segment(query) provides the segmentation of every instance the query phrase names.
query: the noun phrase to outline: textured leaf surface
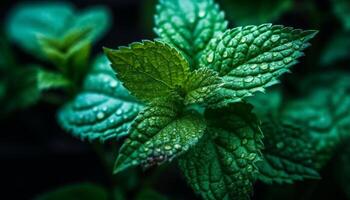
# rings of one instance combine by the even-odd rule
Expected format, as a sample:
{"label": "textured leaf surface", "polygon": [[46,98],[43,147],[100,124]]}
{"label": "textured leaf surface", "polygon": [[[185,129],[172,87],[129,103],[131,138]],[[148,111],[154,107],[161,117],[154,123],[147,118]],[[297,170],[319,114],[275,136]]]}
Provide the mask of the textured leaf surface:
{"label": "textured leaf surface", "polygon": [[191,150],[179,159],[179,165],[191,187],[206,200],[237,199],[248,199],[252,191],[252,183],[254,182],[257,171],[255,163],[260,160],[260,151],[263,146],[261,140],[263,136],[258,126],[257,119],[251,112],[252,107],[242,104],[237,104],[223,110],[212,110],[207,112],[207,115],[213,123],[219,127],[211,128],[208,132],[213,138],[204,138]]}
{"label": "textured leaf surface", "polygon": [[275,21],[283,14],[291,9],[293,5],[293,0],[262,0],[258,1],[252,0],[239,1],[233,0],[218,0],[218,1],[224,10],[227,15],[227,18],[235,24],[240,26],[266,23]]}
{"label": "textured leaf surface", "polygon": [[278,82],[276,78],[288,70],[289,67],[297,63],[297,58],[303,55],[302,50],[309,46],[308,42],[316,33],[316,31],[303,31],[299,29],[294,29],[290,27],[276,26],[269,24],[265,24],[258,26],[252,26],[240,27],[229,30],[213,39],[208,46],[202,56],[200,66],[203,67],[208,67],[219,72],[219,75],[223,77],[225,84],[220,91],[220,97],[217,101],[218,106],[228,104],[226,103],[239,101],[245,97],[250,96],[257,91],[264,91],[265,88]]}
{"label": "textured leaf surface", "polygon": [[257,164],[260,174],[259,179],[268,184],[277,183],[281,184],[284,183],[293,183],[294,181],[301,180],[308,178],[315,179],[319,178],[319,174],[313,167],[312,160],[316,152],[310,142],[310,139],[303,129],[278,121],[269,120],[263,123],[262,130],[264,134],[264,158],[263,162],[258,162]]}
{"label": "textured leaf surface", "polygon": [[281,117],[289,122],[293,123],[306,129],[311,138],[310,141],[313,145],[316,151],[315,163],[317,168],[321,168],[330,158],[333,154],[335,148],[341,141],[350,136],[350,85],[349,74],[344,72],[335,73],[317,74],[306,81],[302,84],[303,94],[309,94],[304,98],[302,98],[291,101],[284,107]]}
{"label": "textured leaf surface", "polygon": [[111,21],[111,17],[108,9],[104,7],[95,7],[89,8],[80,13],[76,12],[70,4],[59,2],[55,3],[45,3],[21,4],[14,8],[10,14],[7,26],[7,32],[10,39],[11,39],[28,52],[36,56],[42,56],[42,54],[38,39],[37,39],[39,35],[52,38],[59,39],[63,37],[73,29],[88,29],[90,30],[86,38],[93,43],[102,36],[109,28]]}
{"label": "textured leaf surface", "polygon": [[115,72],[110,68],[108,60],[104,57],[100,57],[96,60],[91,72],[86,78],[82,91],[75,97],[73,101],[65,105],[59,112],[59,120],[64,128],[72,133],[73,135],[82,139],[94,140],[98,139],[102,141],[113,139],[114,140],[126,135],[131,123],[143,106],[135,100],[115,77]]}
{"label": "textured leaf surface", "polygon": [[75,200],[79,199],[90,200],[105,200],[109,199],[107,191],[103,188],[97,185],[88,183],[82,183],[80,184],[68,185],[46,193],[35,198],[35,200],[63,200],[61,199],[70,200]]}
{"label": "textured leaf surface", "polygon": [[157,6],[157,13],[155,17],[155,32],[161,39],[172,44],[183,52],[187,56],[191,63],[191,64],[196,62],[200,54],[214,36],[221,32],[225,31],[227,24],[224,18],[224,13],[220,11],[218,5],[212,0],[160,0]]}
{"label": "textured leaf surface", "polygon": [[219,88],[222,84],[222,80],[221,79],[216,72],[211,70],[207,68],[203,68],[194,71],[190,74],[186,83],[184,87],[185,87],[186,95],[185,100],[185,104],[191,104],[197,103],[199,104],[204,103],[209,99],[214,97],[211,96],[215,95],[215,91],[219,89]]}
{"label": "textured leaf surface", "polygon": [[204,121],[200,115],[195,113],[189,113],[179,114],[178,105],[172,104],[169,102],[164,103],[159,102],[153,103],[142,112],[140,114],[136,119],[130,131],[130,137],[125,142],[121,148],[117,159],[114,172],[117,173],[131,166],[141,165],[145,168],[168,161],[172,161],[176,157],[187,151],[191,147],[196,144],[203,135],[206,125]]}
{"label": "textured leaf surface", "polygon": [[133,43],[128,47],[122,47],[117,50],[105,49],[105,52],[112,64],[112,66],[118,73],[118,78],[122,81],[124,85],[133,95],[142,100],[150,100],[156,98],[167,96],[178,88],[182,86],[183,82],[186,80],[189,73],[189,67],[188,63],[178,51],[174,48],[165,43],[158,41],[144,41],[141,43]]}

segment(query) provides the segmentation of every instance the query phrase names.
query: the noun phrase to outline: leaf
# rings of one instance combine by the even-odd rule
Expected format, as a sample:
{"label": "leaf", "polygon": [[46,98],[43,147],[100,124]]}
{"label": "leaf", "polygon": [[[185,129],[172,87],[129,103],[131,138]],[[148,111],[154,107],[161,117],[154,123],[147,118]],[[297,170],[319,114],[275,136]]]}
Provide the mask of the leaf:
{"label": "leaf", "polygon": [[321,59],[320,61],[323,66],[330,66],[338,61],[346,61],[349,57],[350,42],[350,38],[348,33],[337,33],[336,35],[331,38],[330,42],[326,45],[325,49],[322,54]]}
{"label": "leaf", "polygon": [[79,199],[90,200],[107,200],[109,199],[107,191],[103,188],[97,185],[89,183],[79,183],[81,184],[76,184],[64,186],[55,190],[48,192],[37,197],[35,200],[63,200],[61,199],[70,200],[75,200]]}
{"label": "leaf", "polygon": [[194,71],[190,74],[187,81],[186,82],[185,87],[186,95],[185,100],[185,104],[202,104],[208,101],[208,99],[212,98],[212,94],[214,96],[216,89],[217,91],[222,84],[222,80],[221,79],[216,72],[207,68],[203,68]]}
{"label": "leaf", "polygon": [[178,156],[182,154],[197,143],[198,141],[203,135],[206,125],[204,121],[200,115],[193,112],[180,114],[179,105],[162,102],[154,102],[143,111],[139,115],[136,119],[130,130],[130,137],[125,142],[121,148],[114,169],[114,173],[117,173],[127,168],[138,165],[142,165],[144,169],[157,164],[161,164],[167,161],[171,161]]}
{"label": "leaf", "polygon": [[310,77],[301,83],[302,93],[305,97],[296,99],[287,103],[283,108],[281,118],[295,125],[305,128],[310,137],[310,141],[316,150],[315,163],[317,169],[322,168],[332,156],[334,153],[335,149],[339,143],[350,136],[350,85],[349,74],[345,72],[335,72],[331,73],[316,74]]}
{"label": "leaf", "polygon": [[214,138],[204,138],[193,148],[187,153],[179,159],[179,164],[180,168],[184,174],[186,179],[192,188],[205,200],[238,199],[248,199],[252,191],[252,185],[257,174],[257,170],[255,163],[260,160],[262,145],[261,140],[263,136],[258,126],[257,118],[251,112],[252,107],[245,104],[236,104],[221,110],[213,110],[207,111],[206,115],[212,123],[218,127],[208,129],[207,135],[211,135]]}
{"label": "leaf", "polygon": [[63,128],[70,132],[75,136],[83,140],[87,139],[91,141],[98,139],[103,142],[107,140],[115,140],[126,135],[131,123],[134,119],[139,111],[142,107],[142,105],[134,99],[116,78],[114,73],[110,67],[108,61],[105,57],[101,56],[96,59],[92,69],[92,70],[86,78],[84,84],[82,91],[70,102],[63,106],[59,112],[58,117],[60,123]]}
{"label": "leaf", "polygon": [[111,23],[111,15],[108,9],[104,7],[92,7],[85,10],[80,13],[75,11],[71,5],[66,3],[54,3],[46,3],[20,4],[11,11],[7,23],[7,33],[11,40],[12,40],[29,53],[44,59],[42,50],[37,36],[51,38],[54,40],[60,40],[63,38],[73,30],[90,30],[86,37],[84,39],[89,41],[89,43],[94,43],[107,31]]}
{"label": "leaf", "polygon": [[75,18],[74,24],[72,25],[72,29],[90,29],[87,39],[93,42],[94,43],[98,41],[111,27],[112,23],[112,14],[110,10],[108,7],[102,6],[94,6],[86,9],[79,13],[78,14]]}
{"label": "leaf", "polygon": [[263,119],[267,117],[277,117],[283,104],[284,100],[283,94],[281,88],[272,86],[267,91],[266,89],[266,93],[257,93],[256,95],[247,98],[247,101],[254,106],[254,113],[261,119]]}
{"label": "leaf", "polygon": [[174,48],[165,43],[158,41],[144,41],[141,43],[133,43],[128,47],[121,47],[117,50],[108,49],[104,49],[107,56],[111,62],[114,70],[118,72],[118,77],[123,83],[126,88],[135,96],[139,99],[146,101],[149,101],[155,98],[167,96],[178,88],[182,86],[183,82],[186,80],[189,73],[189,66],[187,62],[180,53]]}
{"label": "leaf", "polygon": [[350,7],[350,3],[346,0],[332,0],[333,11],[334,13],[339,19],[342,23],[345,30],[350,30],[350,13],[349,15]]}
{"label": "leaf", "polygon": [[34,54],[38,53],[39,46],[36,37],[38,33],[49,36],[56,36],[64,32],[67,23],[73,15],[73,10],[70,4],[59,2],[55,3],[26,4],[21,4],[17,6],[10,12],[6,26],[9,38],[15,42],[28,52]]}
{"label": "leaf", "polygon": [[[212,0],[160,0],[156,8],[155,25],[154,29],[157,35],[164,41],[174,45],[178,49],[182,51],[186,56],[192,65],[198,61],[199,56],[208,44],[211,38],[212,38],[221,32],[225,31],[228,23],[224,18],[224,13],[220,10],[218,5]],[[198,66],[191,66],[195,68]]]}
{"label": "leaf", "polygon": [[240,1],[232,0],[220,0],[217,2],[221,3],[222,7],[224,8],[226,13],[229,20],[240,26],[245,25],[259,24],[271,22],[275,21],[283,14],[288,11],[292,9],[293,5],[293,0],[263,0],[259,1],[251,0]]}
{"label": "leaf", "polygon": [[315,169],[312,161],[316,152],[315,151],[306,132],[301,128],[279,121],[275,121],[270,119],[263,123],[262,128],[264,135],[264,140],[265,148],[263,154],[264,154],[264,158],[263,162],[256,163],[260,171],[259,179],[268,184],[277,183],[281,184],[286,183],[292,183],[295,181],[307,179],[319,179],[320,177],[318,173]]}
{"label": "leaf", "polygon": [[37,77],[37,86],[40,91],[51,89],[62,88],[66,88],[70,86],[71,82],[68,80],[61,74],[55,72],[47,71],[41,68],[38,68]]}
{"label": "leaf", "polygon": [[254,92],[261,91],[279,81],[275,80],[282,74],[288,71],[288,68],[297,63],[297,59],[303,55],[302,51],[311,44],[307,43],[318,32],[314,31],[303,31],[299,29],[294,29],[290,27],[286,27],[268,24],[264,24],[259,26],[252,26],[240,27],[226,31],[226,32],[212,39],[201,58],[201,67],[207,67],[212,69],[218,71],[220,76],[223,77],[225,84],[219,92],[221,96],[216,101],[217,106],[223,106],[231,102],[237,102],[248,96],[251,96]]}

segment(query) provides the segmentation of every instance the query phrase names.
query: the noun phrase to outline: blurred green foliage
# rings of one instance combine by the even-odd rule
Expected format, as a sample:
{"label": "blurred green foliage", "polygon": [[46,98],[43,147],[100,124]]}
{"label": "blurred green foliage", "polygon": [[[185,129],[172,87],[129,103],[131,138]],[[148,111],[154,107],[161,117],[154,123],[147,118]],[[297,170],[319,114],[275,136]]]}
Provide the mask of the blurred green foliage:
{"label": "blurred green foliage", "polygon": [[[91,64],[91,51],[93,46],[108,30],[112,24],[110,11],[104,7],[94,7],[79,11],[68,3],[55,3],[25,4],[16,6],[10,13],[5,28],[5,35],[0,36],[0,102],[2,106],[0,117],[5,117],[17,110],[33,105],[41,99],[54,103],[65,104],[67,99],[72,99],[60,110],[59,119],[63,127],[82,139],[106,141],[124,136],[135,116],[143,106],[130,95],[116,78],[106,59],[100,56]],[[307,22],[318,28],[327,23],[326,17],[319,17],[324,15],[336,20],[326,39],[318,42],[322,43],[312,57],[306,58],[308,73],[300,72],[290,79],[282,79],[282,86],[267,89],[266,94],[258,93],[247,101],[255,106],[254,111],[262,121],[262,127],[265,137],[264,161],[256,165],[261,173],[259,179],[268,184],[276,184],[292,183],[308,178],[318,179],[322,175],[322,171],[333,157],[337,155],[336,173],[338,183],[350,200],[350,147],[350,75],[347,69],[339,72],[339,68],[348,69],[350,57],[350,2],[346,0],[331,0],[329,13],[325,13],[316,5],[317,1],[302,3],[291,0],[267,0],[259,1],[217,0],[232,24],[241,25],[259,24],[269,22],[274,22],[291,13],[295,14],[297,9],[310,11],[311,15],[305,15]],[[146,199],[165,200],[164,196],[151,189],[149,185],[141,185],[136,173],[131,172],[117,178],[123,185],[119,185],[111,191],[96,185],[87,183],[66,186],[39,196],[37,200],[74,199],[128,199],[128,193],[137,185],[141,188],[135,196],[136,200]],[[224,142],[235,137],[229,137],[227,132],[221,130],[221,136],[193,152],[193,158],[181,161],[194,166],[199,163],[198,169],[218,159],[208,153],[205,162],[199,159],[198,163],[190,163],[201,151],[206,152],[209,148],[217,148],[224,152],[220,146]],[[144,19],[147,21],[141,24],[151,30],[156,0],[145,1]],[[35,58],[33,63],[25,63],[12,51],[11,42]],[[187,54],[195,47],[190,45],[183,47],[174,42],[175,46]],[[52,90],[63,90],[64,94],[58,93],[47,99],[44,94]],[[207,182],[189,180],[194,187]],[[168,26],[157,33],[169,31]],[[168,37],[167,41],[172,42],[175,37]],[[124,117],[119,116],[121,109]],[[239,144],[244,142],[236,138]],[[220,196],[222,190],[216,190]],[[191,14],[192,9],[184,14]],[[190,177],[190,169],[186,177]],[[205,38],[206,43],[211,38]],[[229,145],[222,147],[230,149]],[[172,13],[168,18],[174,17]]]}

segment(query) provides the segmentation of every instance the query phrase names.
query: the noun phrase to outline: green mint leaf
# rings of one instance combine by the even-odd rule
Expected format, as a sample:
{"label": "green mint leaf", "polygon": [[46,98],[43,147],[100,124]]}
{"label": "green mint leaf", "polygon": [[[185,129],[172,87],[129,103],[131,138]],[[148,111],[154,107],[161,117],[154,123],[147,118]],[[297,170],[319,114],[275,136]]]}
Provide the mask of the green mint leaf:
{"label": "green mint leaf", "polygon": [[191,187],[206,200],[237,199],[248,199],[252,191],[252,186],[258,172],[255,163],[260,160],[261,155],[260,151],[263,147],[261,140],[263,136],[258,126],[258,122],[256,118],[251,112],[252,107],[245,104],[237,104],[221,110],[209,110],[206,114],[207,118],[217,127],[208,129],[207,135],[213,136],[213,138],[204,138],[193,148],[187,153],[179,159],[179,165]]}
{"label": "green mint leaf", "polygon": [[332,6],[334,14],[337,16],[342,23],[344,28],[347,30],[350,30],[350,15],[349,11],[350,9],[350,5],[349,1],[345,0],[332,0]]}
{"label": "green mint leaf", "polygon": [[111,62],[114,69],[118,73],[118,77],[123,83],[126,88],[135,96],[139,99],[146,101],[149,101],[155,98],[167,96],[175,91],[180,87],[181,88],[189,73],[189,64],[180,53],[174,48],[165,43],[158,41],[144,41],[141,43],[133,43],[128,47],[121,47],[117,50],[108,49],[104,49],[107,56]]}
{"label": "green mint leaf", "polygon": [[203,135],[206,125],[204,121],[200,115],[195,113],[186,113],[180,114],[179,105],[173,104],[169,102],[154,102],[147,107],[135,120],[130,131],[130,135],[121,148],[115,165],[114,172],[117,173],[127,168],[138,165],[142,165],[144,169],[157,164],[161,164],[167,161],[171,161],[176,157],[187,151],[190,147],[194,146]]}
{"label": "green mint leaf", "polygon": [[71,82],[65,78],[62,74],[45,70],[41,68],[39,68],[37,74],[37,86],[40,91],[48,90],[51,89],[66,88],[70,86],[71,84]]}
{"label": "green mint leaf", "polygon": [[73,15],[72,6],[66,3],[41,3],[39,4],[25,4],[19,5],[12,10],[9,16],[7,23],[7,33],[10,39],[15,42],[23,48],[30,53],[37,54],[39,47],[36,37],[38,33],[49,36],[56,36],[64,31],[66,24]]}
{"label": "green mint leaf", "polygon": [[21,47],[29,53],[30,53],[41,58],[45,58],[41,49],[38,37],[44,36],[58,40],[60,40],[73,30],[78,30],[87,29],[90,31],[84,39],[90,42],[96,42],[108,29],[111,23],[111,15],[108,9],[103,7],[94,7],[86,9],[80,13],[75,11],[71,5],[66,3],[42,3],[40,4],[23,4],[19,5],[12,10],[10,14],[6,25],[7,33],[10,39],[15,42]]}
{"label": "green mint leaf", "polygon": [[112,14],[108,7],[102,6],[93,6],[81,11],[77,13],[73,25],[69,28],[72,29],[88,29],[90,30],[87,36],[87,39],[94,43],[98,41],[111,27],[112,23]]}
{"label": "green mint leaf", "polygon": [[341,142],[350,136],[350,84],[349,74],[345,72],[337,72],[333,73],[316,74],[305,81],[301,83],[302,93],[305,98],[300,98],[287,102],[282,111],[281,118],[291,123],[304,128],[310,137],[310,142],[316,150],[315,163],[317,169],[321,168],[327,163],[334,153],[336,148]]}
{"label": "green mint leaf", "polygon": [[195,64],[198,60],[199,56],[208,44],[211,38],[212,38],[221,32],[225,31],[228,23],[224,18],[224,13],[220,10],[218,5],[212,0],[160,0],[156,10],[157,13],[155,17],[155,33],[163,40],[174,45],[178,49],[182,51],[190,61],[191,64]]}
{"label": "green mint leaf", "polygon": [[217,0],[224,9],[226,15],[229,20],[233,22],[237,25],[242,26],[254,24],[260,24],[268,22],[272,22],[278,20],[279,17],[286,12],[292,9],[293,5],[293,0],[262,0],[258,1],[252,0],[239,1],[229,0]]}
{"label": "green mint leaf", "polygon": [[200,67],[207,67],[218,71],[219,75],[223,77],[225,84],[219,92],[221,96],[216,101],[217,106],[223,106],[228,103],[240,101],[247,96],[251,96],[254,92],[261,91],[270,86],[278,82],[276,78],[288,70],[288,68],[297,63],[297,59],[303,55],[302,51],[311,44],[307,43],[318,32],[314,31],[305,31],[276,25],[266,24],[258,26],[253,26],[239,27],[234,29],[228,30],[224,33],[212,39],[205,51],[202,55],[201,60]]}
{"label": "green mint leaf", "polygon": [[248,102],[254,106],[254,113],[261,119],[263,119],[267,117],[277,117],[282,106],[283,100],[283,94],[281,89],[282,88],[273,86],[268,89],[267,89],[265,93],[257,93],[256,95],[247,98],[247,102]]}
{"label": "green mint leaf", "polygon": [[191,72],[185,85],[186,96],[184,100],[185,104],[196,104],[194,103],[200,104],[204,103],[208,101],[208,99],[213,98],[212,96],[215,95],[215,91],[219,89],[219,88],[222,84],[222,80],[221,79],[216,72],[207,68],[202,68]]}
{"label": "green mint leaf", "polygon": [[122,85],[120,81],[115,78],[115,74],[111,68],[107,58],[102,56],[97,58],[93,66],[92,70],[86,78],[81,92],[70,102],[61,108],[58,115],[59,121],[63,128],[70,132],[75,136],[84,140],[86,139],[91,141],[96,140],[104,141],[113,139],[114,140],[126,135],[131,123],[134,119],[139,111],[143,106],[135,100]]}
{"label": "green mint leaf", "polygon": [[90,200],[108,200],[109,198],[108,192],[103,188],[100,186],[94,184],[88,183],[81,183],[79,184],[69,185],[61,187],[57,189],[38,196],[34,199],[37,200],[63,200],[61,199],[70,200],[75,200],[79,199]]}
{"label": "green mint leaf", "polygon": [[292,183],[295,181],[306,179],[319,179],[320,177],[318,173],[314,168],[312,161],[315,155],[315,151],[305,130],[283,122],[271,120],[268,120],[262,124],[262,130],[264,134],[264,141],[265,147],[263,152],[264,156],[263,162],[256,163],[260,171],[259,179],[268,184],[277,183],[281,184],[284,183]]}

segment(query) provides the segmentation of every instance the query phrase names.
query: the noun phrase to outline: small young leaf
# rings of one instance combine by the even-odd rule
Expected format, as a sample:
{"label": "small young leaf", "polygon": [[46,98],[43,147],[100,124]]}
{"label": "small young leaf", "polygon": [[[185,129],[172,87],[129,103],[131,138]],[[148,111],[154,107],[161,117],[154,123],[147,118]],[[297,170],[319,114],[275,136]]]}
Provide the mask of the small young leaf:
{"label": "small young leaf", "polygon": [[264,140],[265,148],[263,152],[264,154],[264,158],[263,162],[256,163],[260,171],[259,179],[268,184],[277,183],[281,184],[284,183],[292,183],[298,180],[302,180],[307,178],[316,179],[320,178],[318,173],[314,168],[312,161],[315,155],[315,151],[310,142],[310,139],[303,129],[281,122],[275,122],[272,120],[268,120],[262,124],[262,130],[264,134]]}
{"label": "small young leaf", "polygon": [[37,74],[37,86],[40,91],[51,89],[61,88],[65,88],[69,86],[72,83],[68,80],[61,74],[54,72],[47,71],[40,68],[39,67]]}
{"label": "small young leaf", "polygon": [[208,129],[207,135],[211,135],[214,139],[208,138],[204,138],[191,150],[179,159],[179,165],[185,176],[188,182],[197,193],[201,195],[204,200],[235,199],[248,199],[252,191],[252,185],[257,174],[257,170],[255,163],[260,160],[262,145],[262,133],[259,129],[257,119],[251,112],[252,107],[242,104],[237,104],[221,110],[210,110],[205,114],[217,127]]}
{"label": "small young leaf", "polygon": [[155,17],[155,22],[156,26],[154,30],[161,39],[173,45],[184,53],[190,61],[191,64],[195,64],[198,60],[200,54],[208,44],[211,38],[212,38],[221,32],[225,31],[228,23],[224,18],[224,13],[220,10],[218,5],[212,0],[160,0],[157,6],[157,13]]}
{"label": "small young leaf", "polygon": [[95,7],[90,7],[86,9],[79,13],[78,14],[75,18],[74,23],[71,28],[72,29],[88,29],[90,30],[88,34],[87,39],[91,41],[93,43],[97,42],[110,28],[112,24],[112,16],[111,11],[107,8],[109,7],[99,6],[93,6]]}
{"label": "small young leaf", "polygon": [[193,71],[189,76],[184,87],[185,87],[186,95],[185,100],[185,104],[192,104],[196,103],[199,104],[207,102],[208,99],[212,98],[212,95],[214,95],[216,90],[222,85],[222,81],[221,79],[216,72],[207,68],[204,68]]}
{"label": "small young leaf", "polygon": [[56,36],[64,31],[68,21],[70,20],[73,15],[73,10],[70,4],[59,2],[54,3],[26,4],[19,5],[12,10],[8,18],[7,25],[7,33],[10,39],[15,42],[23,48],[30,53],[37,54],[39,49],[39,45],[36,37],[38,33],[48,36]]}
{"label": "small young leaf", "polygon": [[203,135],[206,125],[204,121],[200,115],[195,113],[181,113],[179,109],[179,105],[173,104],[169,102],[154,102],[147,107],[135,120],[130,131],[130,136],[126,141],[121,148],[115,165],[114,172],[117,173],[129,167],[135,166],[140,164],[145,168],[168,161],[172,161],[176,157],[187,151],[191,147],[197,143],[197,142]]}
{"label": "small young leaf", "polygon": [[80,138],[83,140],[87,139],[91,141],[98,139],[102,142],[107,140],[114,139],[114,140],[126,135],[131,123],[139,111],[143,106],[135,100],[115,77],[115,74],[109,65],[108,59],[102,56],[95,61],[92,71],[86,78],[82,91],[75,97],[73,101],[65,105],[60,111],[58,117],[62,127],[71,132],[75,136]]}
{"label": "small young leaf", "polygon": [[88,183],[80,183],[82,184],[77,184],[64,186],[55,190],[48,192],[37,197],[35,200],[79,200],[77,199],[86,200],[108,200],[109,198],[108,194],[106,190],[100,186],[94,184]]}
{"label": "small young leaf", "polygon": [[277,77],[288,71],[289,67],[297,63],[297,59],[303,55],[302,50],[309,46],[308,41],[318,32],[314,31],[303,31],[299,29],[294,29],[290,27],[276,26],[269,24],[264,24],[259,26],[252,26],[240,27],[226,31],[226,32],[212,39],[201,58],[200,67],[208,67],[219,72],[219,75],[223,77],[225,84],[219,92],[220,96],[216,101],[217,106],[222,106],[228,103],[240,101],[245,97],[250,96],[257,91],[263,91],[267,87],[277,83]]}
{"label": "small young leaf", "polygon": [[108,49],[104,49],[107,56],[111,62],[114,69],[118,74],[118,78],[122,81],[124,85],[133,95],[142,100],[149,101],[155,98],[167,96],[178,88],[182,86],[184,81],[186,80],[189,73],[189,64],[177,50],[165,43],[158,41],[144,41],[141,43],[134,43],[129,46],[131,47],[122,47],[117,50]]}
{"label": "small young leaf", "polygon": [[104,7],[93,7],[83,11],[82,13],[74,13],[74,9],[70,4],[64,3],[43,3],[39,4],[23,4],[16,7],[10,14],[7,24],[7,31],[9,38],[15,42],[21,47],[29,53],[30,53],[41,58],[45,58],[39,44],[38,36],[52,38],[58,40],[60,40],[73,30],[84,30],[88,29],[89,31],[84,39],[89,41],[89,43],[95,43],[107,30],[111,23],[111,15],[108,9]]}

